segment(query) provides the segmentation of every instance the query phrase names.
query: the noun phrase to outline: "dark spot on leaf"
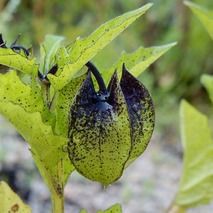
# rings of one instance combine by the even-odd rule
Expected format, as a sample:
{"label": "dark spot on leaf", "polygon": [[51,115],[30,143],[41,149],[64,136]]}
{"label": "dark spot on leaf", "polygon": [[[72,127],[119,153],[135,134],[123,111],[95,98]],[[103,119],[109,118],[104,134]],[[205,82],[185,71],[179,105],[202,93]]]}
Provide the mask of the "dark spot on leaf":
{"label": "dark spot on leaf", "polygon": [[18,212],[19,208],[19,205],[17,203],[15,204],[11,207],[11,210],[13,213]]}

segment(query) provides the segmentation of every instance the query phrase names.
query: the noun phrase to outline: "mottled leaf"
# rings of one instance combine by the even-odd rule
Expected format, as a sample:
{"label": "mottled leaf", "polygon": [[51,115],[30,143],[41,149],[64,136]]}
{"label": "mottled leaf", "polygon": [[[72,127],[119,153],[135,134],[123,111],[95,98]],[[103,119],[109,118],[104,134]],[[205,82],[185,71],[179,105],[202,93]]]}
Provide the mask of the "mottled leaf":
{"label": "mottled leaf", "polygon": [[10,102],[14,104],[14,105],[18,105],[22,107],[26,112],[36,112],[36,111],[40,112],[43,110],[44,106],[42,98],[41,91],[38,90],[40,89],[34,90],[30,87],[30,86],[23,83],[18,76],[16,71],[11,70],[5,74],[0,74],[0,101],[3,102]]}
{"label": "mottled leaf", "polygon": [[15,52],[11,49],[7,48],[0,48],[0,64],[16,70],[20,71],[24,73],[30,74],[31,73],[36,73],[38,69],[38,65],[36,63],[34,59],[28,59],[27,57]]}
{"label": "mottled leaf", "polygon": [[0,112],[15,126],[17,130],[25,139],[30,145],[33,156],[36,162],[39,169],[45,180],[52,189],[59,189],[59,185],[63,186],[70,173],[73,169],[67,154],[63,151],[63,147],[67,145],[67,139],[63,137],[54,135],[52,127],[45,124],[44,117],[40,116],[47,110],[44,106],[40,89],[35,89],[34,86],[25,85],[18,77],[16,71],[11,71],[0,75]]}
{"label": "mottled leaf", "polygon": [[0,203],[1,201],[0,208],[0,212],[3,213],[30,213],[32,212],[30,208],[30,207],[23,203],[23,201],[19,198],[17,194],[13,192],[10,188],[5,182],[1,181],[0,184]]}
{"label": "mottled leaf", "polygon": [[151,138],[154,128],[154,122],[155,118],[154,108],[153,104],[152,99],[148,91],[143,84],[128,72],[123,65],[123,71],[121,79],[121,88],[125,97],[127,105],[130,118],[131,128],[131,136],[132,146],[129,159],[127,163],[128,164],[134,160],[143,153],[147,146]]}
{"label": "mottled leaf", "polygon": [[181,122],[181,137],[184,150],[184,159],[183,170],[180,184],[178,192],[176,198],[175,202],[180,206],[186,207],[186,208],[195,206],[196,205],[208,203],[212,201],[213,197],[213,141],[211,136],[211,132],[209,127],[207,117],[198,111],[192,106],[185,101],[182,101],[180,110]]}
{"label": "mottled leaf", "polygon": [[210,98],[213,104],[213,76],[209,75],[205,75],[207,74],[203,75],[202,76],[201,81],[204,86],[208,92]]}
{"label": "mottled leaf", "polygon": [[77,39],[71,48],[70,53],[70,63],[59,69],[57,76],[49,75],[48,76],[52,84],[56,89],[60,89],[64,87],[72,78],[76,73],[79,70],[92,58],[102,49],[124,30],[133,22],[147,11],[153,4],[149,3],[142,7],[133,11],[128,12],[109,21],[102,25],[95,31],[89,36],[83,39]]}
{"label": "mottled leaf", "polygon": [[62,67],[66,65],[66,64],[70,62],[69,55],[68,51],[66,47],[62,47],[58,49],[56,56],[56,62],[58,65],[58,67]]}
{"label": "mottled leaf", "polygon": [[70,111],[70,118],[69,141],[68,149],[70,158],[77,171],[89,179],[103,183],[104,185],[108,185],[118,179],[122,174],[124,167],[124,165],[128,158],[131,145],[130,131],[130,127],[127,108],[123,94],[120,87],[119,81],[116,74],[113,75],[111,82],[109,86],[110,95],[108,101],[100,101],[96,96],[90,73],[89,73],[78,93],[74,101]]}
{"label": "mottled leaf", "polygon": [[27,84],[23,83],[19,76],[18,76],[16,71],[12,70],[5,74],[0,74],[0,101],[5,102],[10,102],[21,107],[27,112],[40,112],[45,123],[54,125],[54,118],[52,114],[49,111],[46,104],[44,104],[42,97],[42,92],[38,85],[37,86],[33,79],[33,83]]}
{"label": "mottled leaf", "polygon": [[103,71],[102,74],[107,83],[109,81],[110,77],[116,69],[120,76],[122,72],[122,66],[125,62],[125,64],[129,69],[132,74],[136,77],[137,77],[148,67],[161,56],[165,53],[172,47],[176,45],[176,43],[172,43],[170,44],[146,48],[142,47],[138,48],[135,52],[129,53],[123,52],[121,56],[117,62],[111,67],[108,69]]}
{"label": "mottled leaf", "polygon": [[213,39],[213,11],[211,10],[212,11],[205,9],[207,8],[202,7],[199,5],[189,1],[184,1],[184,2],[193,12],[198,18],[201,22],[205,28],[208,32],[212,39]]}
{"label": "mottled leaf", "polygon": [[27,113],[24,109],[19,106],[9,102],[0,102],[0,113],[4,115],[15,127],[17,130],[24,138],[29,144],[35,161],[38,168],[44,179],[50,188],[50,190],[54,190],[59,193],[61,189],[64,185],[70,173],[74,169],[68,158],[68,155],[64,152],[63,148],[67,143],[67,139],[63,137],[55,135],[54,134],[51,127],[43,123],[40,113],[36,112],[32,113]]}

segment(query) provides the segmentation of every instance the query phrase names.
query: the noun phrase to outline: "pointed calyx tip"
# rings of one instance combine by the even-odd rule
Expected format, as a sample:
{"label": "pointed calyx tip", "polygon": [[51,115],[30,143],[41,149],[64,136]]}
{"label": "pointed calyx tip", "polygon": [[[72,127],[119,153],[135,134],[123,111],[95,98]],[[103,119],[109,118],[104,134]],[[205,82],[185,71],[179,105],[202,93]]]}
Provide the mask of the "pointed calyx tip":
{"label": "pointed calyx tip", "polygon": [[122,65],[122,70],[126,70],[126,67],[124,62]]}

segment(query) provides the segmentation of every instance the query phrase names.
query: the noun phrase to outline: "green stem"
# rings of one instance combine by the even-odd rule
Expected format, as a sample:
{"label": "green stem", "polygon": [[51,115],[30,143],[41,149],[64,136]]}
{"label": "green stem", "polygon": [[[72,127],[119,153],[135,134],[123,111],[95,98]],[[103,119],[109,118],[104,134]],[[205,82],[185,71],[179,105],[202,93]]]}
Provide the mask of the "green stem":
{"label": "green stem", "polygon": [[51,192],[51,198],[53,211],[51,212],[56,213],[64,213],[64,196],[63,194],[61,195],[60,193],[60,195],[55,192]]}

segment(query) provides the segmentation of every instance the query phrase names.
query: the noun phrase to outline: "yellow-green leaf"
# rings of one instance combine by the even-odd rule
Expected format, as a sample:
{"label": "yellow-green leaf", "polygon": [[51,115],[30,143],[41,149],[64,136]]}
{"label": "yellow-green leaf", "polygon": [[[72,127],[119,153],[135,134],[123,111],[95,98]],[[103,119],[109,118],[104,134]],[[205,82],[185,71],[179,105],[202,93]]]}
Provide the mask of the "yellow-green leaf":
{"label": "yellow-green leaf", "polygon": [[205,28],[208,32],[212,39],[213,39],[213,12],[211,9],[211,11],[206,9],[206,8],[200,6],[200,5],[193,3],[189,1],[185,1],[184,3],[189,7],[198,18],[201,22]]}
{"label": "yellow-green leaf", "polygon": [[39,112],[29,113],[19,106],[14,104],[10,102],[0,102],[0,112],[14,125],[17,130],[25,139],[29,143],[31,151],[35,160],[39,170],[51,190],[54,190],[59,193],[62,189],[68,177],[74,168],[70,162],[67,153],[62,149],[67,143],[67,139],[63,137],[55,135],[51,127],[43,123],[41,116]]}
{"label": "yellow-green leaf", "polygon": [[10,68],[20,71],[24,73],[30,74],[31,73],[36,73],[38,70],[38,66],[35,61],[34,59],[29,59],[26,57],[20,54],[15,52],[11,49],[7,48],[0,48],[0,64],[4,65]]}
{"label": "yellow-green leaf", "polygon": [[87,213],[86,209],[83,209],[79,212],[82,213]]}
{"label": "yellow-green leaf", "polygon": [[195,108],[185,101],[182,101],[180,110],[181,122],[181,137],[184,150],[184,159],[183,170],[180,184],[178,192],[176,198],[176,202],[179,206],[188,207],[192,207],[196,205],[207,203],[211,202],[213,198],[213,140],[211,136],[211,132],[208,123],[207,117],[195,109]]}
{"label": "yellow-green leaf", "polygon": [[102,74],[107,83],[108,82],[112,74],[116,69],[119,74],[121,74],[122,70],[122,65],[125,63],[126,66],[135,77],[137,77],[156,60],[165,53],[172,47],[176,45],[176,43],[172,43],[166,45],[150,47],[148,48],[141,47],[139,48],[135,51],[131,53],[127,53],[123,52],[121,56],[117,62],[110,68],[102,72]]}
{"label": "yellow-green leaf", "polygon": [[201,80],[202,83],[208,92],[210,98],[213,104],[213,76],[205,74],[206,75],[202,75]]}
{"label": "yellow-green leaf", "polygon": [[0,101],[3,102],[10,102],[16,105],[18,105],[22,107],[25,111],[29,112],[33,112],[37,111],[40,112],[43,110],[44,106],[42,98],[41,91],[38,89],[34,91],[30,86],[23,83],[18,76],[16,71],[12,70],[4,74],[0,74]]}
{"label": "yellow-green leaf", "polygon": [[117,36],[123,31],[133,22],[147,11],[153,4],[149,3],[144,6],[140,8],[126,13],[109,21],[102,25],[95,31],[89,36],[83,39],[77,39],[71,47],[70,54],[70,63],[61,68],[57,73],[56,76],[48,74],[48,77],[55,88],[59,90],[65,86],[72,78],[76,73],[79,70],[92,58],[102,49],[108,44]]}
{"label": "yellow-green leaf", "polygon": [[122,213],[122,209],[120,204],[114,204],[114,205],[107,209],[103,211],[100,210],[96,213]]}
{"label": "yellow-green leaf", "polygon": [[16,193],[13,192],[10,188],[5,182],[1,181],[0,184],[0,212],[3,213],[30,213],[32,212],[30,208],[30,207],[23,203],[23,202]]}
{"label": "yellow-green leaf", "polygon": [[[122,208],[120,204],[114,204],[114,205],[105,210],[100,210],[96,212],[98,213],[122,213]],[[82,213],[87,213],[86,209],[83,209],[79,212]]]}

